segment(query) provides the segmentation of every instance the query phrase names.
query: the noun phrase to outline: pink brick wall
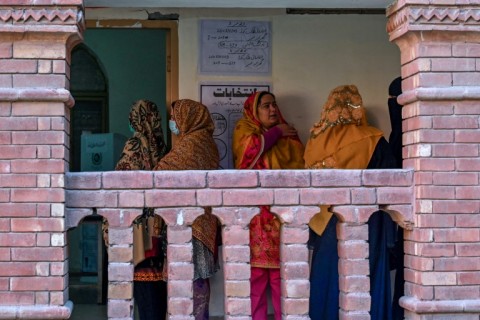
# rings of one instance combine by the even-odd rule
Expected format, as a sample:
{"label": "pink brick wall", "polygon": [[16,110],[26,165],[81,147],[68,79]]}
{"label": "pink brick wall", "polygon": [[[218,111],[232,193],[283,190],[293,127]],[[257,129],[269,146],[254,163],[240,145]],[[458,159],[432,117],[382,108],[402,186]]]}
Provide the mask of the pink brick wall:
{"label": "pink brick wall", "polygon": [[[131,317],[133,268],[132,261],[132,233],[131,224],[144,206],[153,207],[168,225],[169,314],[172,319],[189,318],[193,308],[192,291],[193,266],[192,261],[192,239],[191,224],[203,211],[206,200],[205,195],[214,194],[213,212],[221,221],[223,228],[223,262],[226,318],[246,318],[250,317],[250,258],[248,225],[253,216],[259,212],[257,205],[272,205],[272,210],[283,220],[281,251],[281,261],[283,313],[285,317],[303,319],[308,318],[309,279],[308,251],[306,245],[308,238],[308,223],[312,216],[319,211],[318,204],[332,204],[342,221],[339,225],[339,241],[342,317],[350,319],[361,319],[369,317],[370,296],[368,286],[368,229],[366,224],[370,215],[380,207],[391,211],[392,217],[402,225],[410,227],[413,223],[412,204],[413,170],[335,170],[313,171],[302,170],[266,171],[243,171],[141,172],[69,173],[66,177],[67,228],[75,227],[82,218],[92,213],[92,208],[109,220],[109,319]],[[358,202],[358,194],[370,195]],[[127,288],[129,293],[122,292],[119,288]]]}
{"label": "pink brick wall", "polygon": [[406,319],[478,319],[480,315],[480,283],[476,277],[480,274],[480,253],[472,251],[480,240],[480,232],[477,221],[480,213],[479,162],[480,124],[479,120],[480,74],[477,66],[480,56],[478,41],[479,19],[474,17],[480,10],[478,1],[412,1],[400,0],[387,10],[389,21],[387,28],[391,40],[397,44],[401,50],[403,96],[399,99],[404,106],[403,118],[405,167],[415,169],[414,203],[415,231],[405,233],[405,261],[406,297],[402,298],[401,304],[406,310]]}
{"label": "pink brick wall", "polygon": [[65,190],[64,175],[68,168],[69,122],[69,109],[73,101],[68,90],[68,57],[71,46],[79,37],[83,26],[82,15],[78,15],[82,4],[80,0],[58,1],[14,1],[4,0],[0,5],[0,196],[0,319],[67,319],[71,313],[72,303],[68,301],[68,277],[65,214]]}

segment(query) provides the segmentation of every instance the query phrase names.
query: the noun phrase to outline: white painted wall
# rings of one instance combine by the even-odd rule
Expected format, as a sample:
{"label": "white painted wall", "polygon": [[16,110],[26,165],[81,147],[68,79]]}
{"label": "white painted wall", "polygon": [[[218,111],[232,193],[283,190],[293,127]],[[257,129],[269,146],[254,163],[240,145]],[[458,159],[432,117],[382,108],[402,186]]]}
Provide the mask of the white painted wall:
{"label": "white painted wall", "polygon": [[[382,129],[387,137],[390,132],[390,127],[387,102],[389,84],[400,72],[400,56],[398,48],[389,42],[386,30],[386,18],[382,15],[286,15],[284,9],[167,9],[156,9],[148,8],[149,12],[159,11],[164,14],[169,13],[179,13],[180,91],[179,97],[199,100],[199,82],[243,82],[262,81],[271,83],[279,105],[286,119],[295,124],[304,143],[308,138],[309,130],[313,123],[319,120],[321,109],[329,93],[334,87],[344,84],[355,84],[359,89],[366,107],[370,123]],[[273,37],[272,42],[272,74],[268,77],[214,76],[198,75],[198,38],[199,19],[230,19],[263,20],[271,21]],[[140,9],[86,9],[86,19],[146,19],[147,11]],[[223,314],[223,291],[221,273],[214,278],[221,280],[213,282],[212,316]]]}

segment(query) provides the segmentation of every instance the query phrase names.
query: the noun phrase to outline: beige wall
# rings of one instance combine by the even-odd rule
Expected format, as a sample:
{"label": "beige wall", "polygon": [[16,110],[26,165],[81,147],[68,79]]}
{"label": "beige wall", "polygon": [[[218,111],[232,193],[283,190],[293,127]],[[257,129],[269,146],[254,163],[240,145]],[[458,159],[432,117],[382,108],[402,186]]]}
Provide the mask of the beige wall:
{"label": "beige wall", "polygon": [[[181,14],[179,23],[180,43],[180,98],[199,98],[199,81],[268,81],[272,83],[280,107],[286,119],[296,125],[304,142],[307,140],[310,128],[314,121],[318,121],[321,109],[331,89],[342,84],[354,84],[358,86],[368,112],[370,122],[379,127],[389,136],[390,127],[386,102],[389,84],[400,72],[400,56],[398,48],[389,42],[385,29],[386,19],[384,15],[286,15],[284,10],[266,10],[262,13],[258,9],[253,11],[241,10],[221,10]],[[259,20],[268,20],[272,22],[272,77],[230,77],[206,76],[198,74],[198,20],[210,18],[233,18]]]}
{"label": "beige wall", "polygon": [[[330,90],[341,84],[354,84],[358,86],[368,111],[369,121],[383,130],[388,137],[390,127],[386,102],[388,85],[400,72],[400,56],[398,48],[389,41],[385,30],[386,18],[382,15],[286,15],[285,10],[259,9],[168,9],[149,9],[149,12],[159,11],[164,14],[172,12],[179,13],[179,30],[180,98],[199,99],[199,82],[248,82],[257,81],[270,82],[277,97],[279,105],[286,119],[296,125],[304,142],[308,137],[309,127],[319,119],[321,108],[327,97]],[[267,77],[199,75],[198,70],[198,28],[200,19],[224,19],[268,20],[272,22],[272,75]],[[110,9],[87,9],[86,15],[87,19],[137,18],[146,20],[147,12],[142,10]]]}

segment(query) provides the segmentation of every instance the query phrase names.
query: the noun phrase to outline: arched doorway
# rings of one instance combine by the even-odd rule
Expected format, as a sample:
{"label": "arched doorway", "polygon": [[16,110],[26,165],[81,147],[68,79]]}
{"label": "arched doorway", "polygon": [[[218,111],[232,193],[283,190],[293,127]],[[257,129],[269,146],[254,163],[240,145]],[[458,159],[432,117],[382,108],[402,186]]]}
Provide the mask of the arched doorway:
{"label": "arched doorway", "polygon": [[71,75],[71,79],[70,83],[72,96],[75,98],[75,105],[71,113],[70,158],[70,171],[81,171],[81,137],[82,133],[100,133],[107,132],[108,102],[108,82],[103,69],[94,53],[85,44],[79,44],[72,52]]}

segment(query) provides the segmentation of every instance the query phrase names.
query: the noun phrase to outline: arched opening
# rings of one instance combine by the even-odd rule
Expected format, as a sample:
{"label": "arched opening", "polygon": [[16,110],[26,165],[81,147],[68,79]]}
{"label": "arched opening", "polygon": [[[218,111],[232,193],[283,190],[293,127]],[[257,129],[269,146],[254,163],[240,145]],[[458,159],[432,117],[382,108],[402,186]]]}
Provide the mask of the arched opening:
{"label": "arched opening", "polygon": [[223,298],[224,294],[223,272],[221,263],[222,259],[221,251],[220,247],[222,243],[221,236],[221,227],[219,219],[213,215],[211,207],[205,207],[205,213],[196,218],[192,225],[192,253],[194,269],[193,289],[194,311],[195,316],[201,318],[207,317],[212,318],[216,315],[220,314],[224,314],[224,310],[221,308],[224,304]]}
{"label": "arched opening", "polygon": [[309,316],[312,318],[329,318],[334,319],[338,318],[340,299],[339,256],[337,229],[339,218],[331,212],[329,205],[321,205],[318,213],[313,216],[309,223],[309,239],[307,244],[309,251],[310,275],[310,287]]}
{"label": "arched opening", "polygon": [[[107,265],[106,248],[103,240],[102,227],[102,216],[95,214],[84,217],[79,223],[77,227],[71,229],[67,231],[69,256],[68,262],[69,278],[69,299],[77,306],[82,305],[97,306],[91,312],[103,314],[101,317],[106,317],[107,287]],[[85,315],[74,311],[72,319],[79,319]],[[87,309],[80,307],[81,310],[87,310],[92,308]]]}
{"label": "arched opening", "polygon": [[132,224],[133,232],[133,248],[132,246],[134,268],[133,283],[134,313],[134,319],[148,319],[149,317],[160,319],[166,318],[168,297],[167,292],[167,274],[168,270],[167,261],[167,226],[164,220],[157,214],[155,214],[153,208],[144,208],[142,214],[134,219]]}
{"label": "arched opening", "polygon": [[[88,159],[82,159],[81,140],[83,134],[100,133],[107,132],[108,128],[108,80],[100,63],[94,53],[85,44],[80,44],[72,51],[71,78],[70,84],[72,96],[75,98],[75,105],[71,112],[70,159],[70,171],[81,171],[81,163]],[[83,157],[87,156],[84,153]]]}
{"label": "arched opening", "polygon": [[[398,300],[403,293],[403,237],[399,237],[399,233],[403,231],[395,222],[387,212],[380,210],[373,213],[368,220],[369,245],[370,293],[371,298],[370,315],[372,319],[384,319],[387,315],[394,319],[403,318],[403,309],[399,307]],[[397,277],[401,275],[401,279]]]}
{"label": "arched opening", "polygon": [[266,314],[268,319],[273,319],[282,314],[281,302],[283,293],[282,290],[281,259],[281,239],[284,227],[283,222],[279,215],[275,212],[271,211],[271,207],[267,206],[259,206],[260,213],[256,214],[250,221],[249,228],[250,270],[250,296],[252,317],[257,318],[264,318]]}

